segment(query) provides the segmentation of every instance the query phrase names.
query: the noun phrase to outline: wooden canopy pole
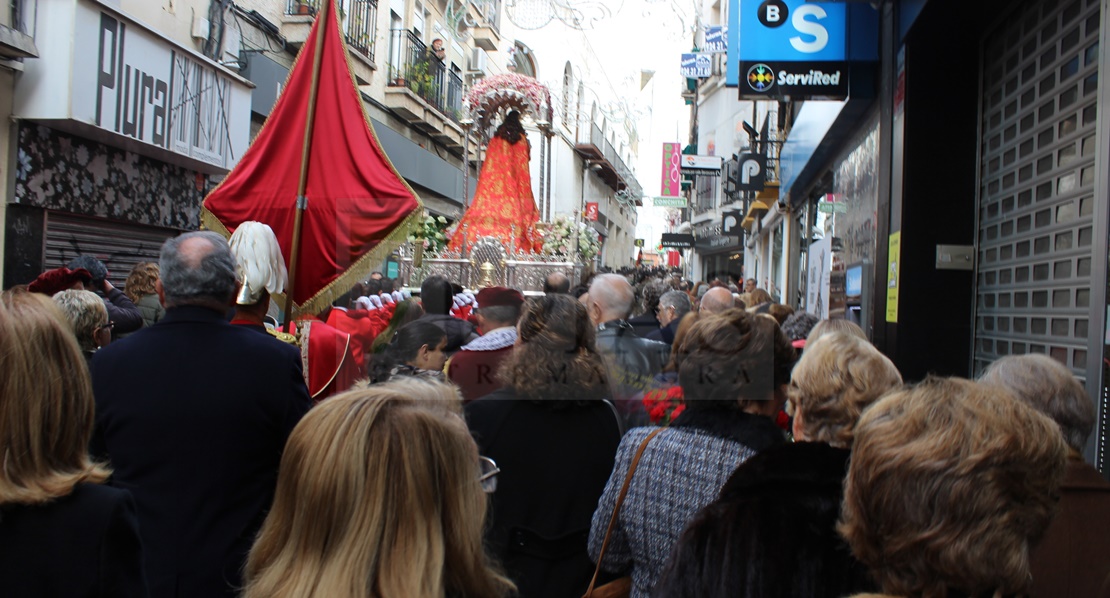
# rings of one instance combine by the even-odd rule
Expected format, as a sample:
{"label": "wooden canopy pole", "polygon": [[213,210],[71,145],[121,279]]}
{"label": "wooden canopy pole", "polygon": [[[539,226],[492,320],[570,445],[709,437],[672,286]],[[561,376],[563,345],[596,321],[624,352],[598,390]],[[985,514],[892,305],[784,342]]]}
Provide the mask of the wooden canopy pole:
{"label": "wooden canopy pole", "polygon": [[307,206],[306,189],[311,148],[322,58],[324,37],[331,28],[328,19],[330,19],[333,0],[324,0],[321,12],[317,18],[320,26],[317,32],[309,98],[307,110],[307,117],[302,152],[301,166],[296,199],[296,209],[290,259],[288,287],[286,291],[285,314],[285,331],[289,332],[293,321],[294,293],[299,257],[304,212]]}

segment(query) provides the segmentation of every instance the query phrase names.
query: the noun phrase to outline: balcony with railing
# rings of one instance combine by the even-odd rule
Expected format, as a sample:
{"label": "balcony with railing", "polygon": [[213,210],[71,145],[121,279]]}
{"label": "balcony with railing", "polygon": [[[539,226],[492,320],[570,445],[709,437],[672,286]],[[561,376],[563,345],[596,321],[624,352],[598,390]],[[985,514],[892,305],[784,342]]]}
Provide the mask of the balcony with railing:
{"label": "balcony with railing", "polygon": [[442,116],[456,123],[460,122],[463,94],[463,80],[459,73],[448,70],[444,61],[434,55],[426,45],[410,30],[396,29],[391,32],[391,55],[388,67],[388,88],[409,90]]}
{"label": "balcony with railing", "polygon": [[[368,59],[372,64],[375,60],[375,26],[377,18],[377,0],[342,0],[338,3],[340,23],[348,47],[351,51]],[[286,11],[287,18],[282,28],[282,33],[292,45],[302,44],[307,37],[311,24],[321,5],[321,0],[286,0]]]}
{"label": "balcony with railing", "polygon": [[606,139],[604,130],[595,123],[590,123],[589,127],[579,127],[575,147],[575,151],[584,158],[602,167],[598,174],[606,184],[616,191],[626,190],[628,196],[634,198],[636,205],[642,205],[642,189],[634,174],[610,142]]}

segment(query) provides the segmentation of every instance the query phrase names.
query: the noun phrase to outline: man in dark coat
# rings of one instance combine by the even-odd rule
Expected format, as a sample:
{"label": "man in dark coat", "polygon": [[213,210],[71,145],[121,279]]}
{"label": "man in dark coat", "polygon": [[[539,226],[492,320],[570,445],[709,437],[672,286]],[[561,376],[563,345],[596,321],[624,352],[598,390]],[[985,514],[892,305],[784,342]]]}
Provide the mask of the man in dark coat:
{"label": "man in dark coat", "polygon": [[660,299],[657,315],[660,323],[660,328],[648,334],[646,338],[665,343],[669,346],[673,344],[678,325],[686,314],[691,311],[691,303],[688,295],[681,291],[667,291]]}
{"label": "man in dark coat", "polygon": [[457,351],[464,345],[478,338],[474,325],[468,321],[450,315],[454,295],[451,284],[444,276],[433,275],[426,278],[421,285],[421,293],[420,300],[425,313],[420,319],[431,321],[445,331],[448,342],[444,352],[451,354]]}
{"label": "man in dark coat", "polygon": [[85,269],[91,274],[91,281],[87,289],[100,293],[108,312],[109,320],[114,324],[112,333],[114,338],[119,338],[119,335],[133,332],[143,327],[142,313],[139,309],[123,292],[116,288],[107,280],[108,272],[107,268],[101,261],[94,257],[86,255],[80,255],[68,264],[69,269]]}
{"label": "man in dark coat", "polygon": [[450,360],[447,366],[447,377],[458,386],[465,401],[471,401],[489,394],[503,386],[497,375],[502,362],[512,351],[517,338],[516,326],[524,299],[520,291],[503,287],[487,287],[478,292],[476,299],[478,306],[476,316],[482,336],[462,347]]}
{"label": "man in dark coat", "polygon": [[634,296],[631,286],[623,276],[612,274],[602,274],[594,278],[589,289],[587,310],[592,322],[597,328],[597,350],[605,358],[615,403],[627,428],[647,423],[647,417],[641,402],[643,393],[654,387],[654,377],[662,371],[670,356],[670,347],[666,344],[638,337],[626,319],[632,304]]}
{"label": "man in dark coat", "polygon": [[310,406],[297,349],[273,338],[227,322],[225,314],[237,295],[235,264],[225,239],[212,232],[195,232],[166,241],[160,259],[161,279],[155,287],[167,310],[164,320],[98,352],[91,367],[97,412],[91,453],[110,462],[114,472],[111,483],[133,493],[138,510],[148,584],[152,597],[237,596],[242,586],[241,572],[248,551],[272,501],[281,454],[288,435]]}
{"label": "man in dark coat", "polygon": [[1030,557],[1033,585],[1032,598],[1073,598],[1110,595],[1110,536],[1106,533],[1110,528],[1110,483],[1092,466],[1084,461],[1082,452],[1093,429],[1096,415],[1094,405],[1084,388],[1064,365],[1045,355],[1031,354],[1004,357],[994,362],[984,373],[979,381],[1006,388],[1023,401],[1053,419],[1058,425],[1069,448],[1066,473],[1060,488],[1061,498],[1056,515]]}

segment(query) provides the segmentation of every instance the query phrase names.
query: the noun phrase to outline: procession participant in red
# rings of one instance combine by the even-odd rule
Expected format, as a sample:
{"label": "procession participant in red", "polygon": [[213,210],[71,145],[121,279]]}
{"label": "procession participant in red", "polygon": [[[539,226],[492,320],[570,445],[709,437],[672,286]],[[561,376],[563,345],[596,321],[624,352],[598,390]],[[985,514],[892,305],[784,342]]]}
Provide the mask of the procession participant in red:
{"label": "procession participant in red", "polygon": [[236,299],[236,314],[231,323],[273,335],[278,339],[298,346],[301,352],[303,372],[310,395],[316,402],[348,389],[363,376],[362,361],[355,356],[350,336],[322,322],[301,321],[297,336],[277,331],[264,326],[264,319],[269,308],[271,295],[283,292],[287,281],[287,272],[276,237],[270,227],[260,222],[243,222],[231,237],[229,245],[236,261],[241,287]]}
{"label": "procession participant in red", "polygon": [[482,336],[464,346],[452,356],[447,366],[448,378],[459,386],[465,401],[477,399],[501,388],[502,384],[497,375],[503,361],[512,351],[517,338],[516,326],[524,299],[520,291],[503,287],[488,287],[478,292],[475,314]]}

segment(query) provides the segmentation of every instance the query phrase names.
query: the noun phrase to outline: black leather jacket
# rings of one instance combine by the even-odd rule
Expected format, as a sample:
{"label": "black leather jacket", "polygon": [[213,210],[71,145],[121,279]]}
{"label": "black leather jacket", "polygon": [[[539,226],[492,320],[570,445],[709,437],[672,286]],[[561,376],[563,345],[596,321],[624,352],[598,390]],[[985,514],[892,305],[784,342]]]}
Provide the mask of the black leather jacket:
{"label": "black leather jacket", "polygon": [[[643,409],[640,400],[644,392],[653,389],[653,378],[662,371],[670,356],[670,346],[661,342],[645,339],[636,335],[631,324],[624,320],[612,320],[598,325],[596,344],[598,351],[605,358],[614,400],[627,424],[641,424]],[[630,418],[631,413],[638,416]]]}

